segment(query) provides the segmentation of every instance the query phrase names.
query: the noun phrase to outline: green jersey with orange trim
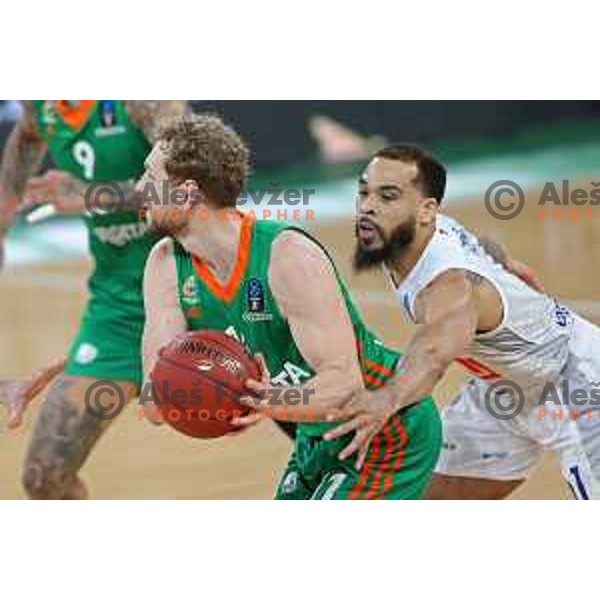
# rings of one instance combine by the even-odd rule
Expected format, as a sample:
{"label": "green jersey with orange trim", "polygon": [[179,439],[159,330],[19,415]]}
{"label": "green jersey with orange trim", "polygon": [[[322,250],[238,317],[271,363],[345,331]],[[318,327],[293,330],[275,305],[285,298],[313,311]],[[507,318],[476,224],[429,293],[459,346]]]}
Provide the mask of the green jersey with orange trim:
{"label": "green jersey with orange trim", "polygon": [[[151,148],[142,131],[132,123],[123,101],[105,100],[84,100],[76,102],[41,100],[34,103],[39,131],[57,168],[91,184],[104,181],[132,182],[142,174],[145,159]],[[141,289],[143,270],[149,252],[158,239],[157,235],[148,235],[146,222],[139,219],[138,211],[85,215],[85,221],[88,229],[90,249],[95,263],[95,270],[89,282],[91,302],[88,316],[113,322],[120,321],[125,327],[133,322],[142,326],[144,317]]]}
{"label": "green jersey with orange trim", "polygon": [[[200,259],[191,256],[177,241],[174,246],[178,277],[179,301],[185,315],[189,330],[214,329],[221,330],[237,338],[253,353],[262,352],[276,386],[299,385],[316,375],[295,343],[287,321],[280,312],[269,285],[268,272],[273,243],[281,232],[293,230],[309,237],[302,229],[285,224],[256,220],[248,215],[242,221],[238,257],[231,280],[224,289]],[[370,389],[379,387],[394,373],[400,354],[384,346],[364,325],[341,278],[336,272],[339,285],[353,326],[365,385]],[[318,435],[332,425],[321,423],[301,423],[300,427],[314,435]]]}

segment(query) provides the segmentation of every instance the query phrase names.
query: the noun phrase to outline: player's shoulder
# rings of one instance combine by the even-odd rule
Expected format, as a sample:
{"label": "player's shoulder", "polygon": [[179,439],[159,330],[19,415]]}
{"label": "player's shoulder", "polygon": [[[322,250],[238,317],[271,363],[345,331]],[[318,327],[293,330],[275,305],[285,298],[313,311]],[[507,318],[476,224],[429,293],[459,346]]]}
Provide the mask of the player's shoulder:
{"label": "player's shoulder", "polygon": [[302,230],[294,228],[287,228],[281,230],[274,239],[273,244],[283,248],[309,248],[318,247],[317,243],[305,232]]}
{"label": "player's shoulder", "polygon": [[284,295],[296,294],[300,299],[308,284],[318,288],[335,275],[335,269],[331,260],[326,252],[318,242],[299,230],[290,229],[281,232],[274,241],[270,257],[268,272],[271,289]]}
{"label": "player's shoulder", "polygon": [[147,263],[151,262],[155,264],[165,262],[173,258],[175,253],[175,244],[173,238],[166,236],[157,241],[151,249],[147,259]]}
{"label": "player's shoulder", "polygon": [[177,286],[177,269],[176,262],[174,258],[175,248],[174,240],[169,237],[164,237],[153,246],[147,258],[144,273],[144,284],[145,294],[158,289],[166,289],[170,290]]}
{"label": "player's shoulder", "polygon": [[295,228],[283,229],[273,240],[272,252],[272,256],[283,262],[289,263],[293,263],[297,261],[315,260],[321,262],[331,262],[329,257],[323,246],[314,238],[309,234],[300,229]]}

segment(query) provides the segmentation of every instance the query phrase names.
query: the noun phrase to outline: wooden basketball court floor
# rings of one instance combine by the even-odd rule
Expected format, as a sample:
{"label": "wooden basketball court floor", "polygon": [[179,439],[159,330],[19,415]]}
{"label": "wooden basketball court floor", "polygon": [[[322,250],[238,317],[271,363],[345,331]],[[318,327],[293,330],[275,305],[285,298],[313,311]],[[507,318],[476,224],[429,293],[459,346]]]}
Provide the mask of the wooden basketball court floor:
{"label": "wooden basketball court floor", "polygon": [[[99,499],[223,499],[259,499],[271,497],[277,480],[286,462],[291,445],[271,423],[265,422],[240,436],[212,441],[193,440],[179,435],[166,427],[155,427],[137,419],[136,405],[129,405],[102,439],[81,472],[93,497]],[[478,233],[490,234],[508,247],[512,255],[535,267],[548,290],[594,322],[600,322],[600,282],[596,275],[600,257],[600,220],[596,211],[593,220],[563,221],[539,220],[536,203],[540,190],[530,190],[524,210],[517,218],[507,221],[496,220],[487,213],[482,200],[447,207],[447,213],[457,217]],[[57,265],[9,269],[0,276],[0,377],[24,375],[48,361],[64,354],[74,333],[86,298],[85,279],[90,267],[88,262],[76,261]],[[379,274],[353,277],[349,265],[353,244],[352,219],[342,219],[313,229],[330,249],[347,280],[366,321],[386,342],[402,349],[411,329],[404,324],[391,292]],[[20,431],[9,432],[0,424],[0,499],[25,498],[20,483],[20,472],[32,423],[42,399],[37,400]],[[562,499],[570,496],[561,479],[555,457],[547,455],[534,474],[512,497],[522,499]],[[466,376],[454,366],[437,389],[436,397],[441,407],[449,400]]]}

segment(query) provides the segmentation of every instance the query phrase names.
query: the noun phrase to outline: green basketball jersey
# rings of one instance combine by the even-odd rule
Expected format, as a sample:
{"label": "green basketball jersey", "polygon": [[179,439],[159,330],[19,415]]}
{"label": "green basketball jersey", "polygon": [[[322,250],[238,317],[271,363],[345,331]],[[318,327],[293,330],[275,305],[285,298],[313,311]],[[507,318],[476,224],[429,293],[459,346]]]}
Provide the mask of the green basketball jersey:
{"label": "green basketball jersey", "polygon": [[[141,130],[131,123],[124,102],[111,100],[99,101],[79,101],[75,106],[62,101],[40,100],[34,102],[39,130],[57,169],[65,171],[86,182],[112,181],[117,182],[134,181],[142,174],[144,161],[151,147]],[[87,316],[93,320],[108,321],[115,325],[142,329],[144,316],[141,288],[144,265],[148,254],[158,237],[147,233],[147,226],[136,211],[86,216],[85,221],[88,229],[90,249],[95,262],[95,268],[89,282],[90,300]]]}
{"label": "green basketball jersey", "polygon": [[[281,314],[269,286],[268,273],[272,245],[276,237],[283,231],[292,229],[310,237],[301,229],[281,223],[258,221],[247,215],[242,222],[238,257],[231,280],[226,287],[222,287],[202,262],[192,256],[175,240],[174,247],[178,278],[178,298],[190,330],[209,329],[222,330],[244,343],[250,352],[263,354],[275,385],[300,385],[315,375],[296,345],[287,322]],[[360,362],[366,387],[372,389],[379,387],[393,374],[400,355],[382,344],[364,325],[338,273],[338,283],[354,328]],[[301,423],[302,430],[311,435],[319,435],[332,425],[323,423]]]}

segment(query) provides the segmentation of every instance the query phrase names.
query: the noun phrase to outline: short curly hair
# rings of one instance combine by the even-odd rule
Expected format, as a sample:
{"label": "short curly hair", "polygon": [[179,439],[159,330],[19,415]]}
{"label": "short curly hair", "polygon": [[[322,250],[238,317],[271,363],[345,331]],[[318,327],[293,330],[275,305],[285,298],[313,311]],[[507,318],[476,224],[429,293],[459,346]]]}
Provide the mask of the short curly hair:
{"label": "short curly hair", "polygon": [[230,207],[236,205],[236,201],[246,184],[250,169],[249,162],[250,152],[244,141],[232,127],[225,125],[219,117],[211,114],[189,114],[173,118],[161,125],[158,139],[165,153],[165,169],[169,178],[180,183],[187,180],[195,180],[206,193],[210,202],[218,207]]}

